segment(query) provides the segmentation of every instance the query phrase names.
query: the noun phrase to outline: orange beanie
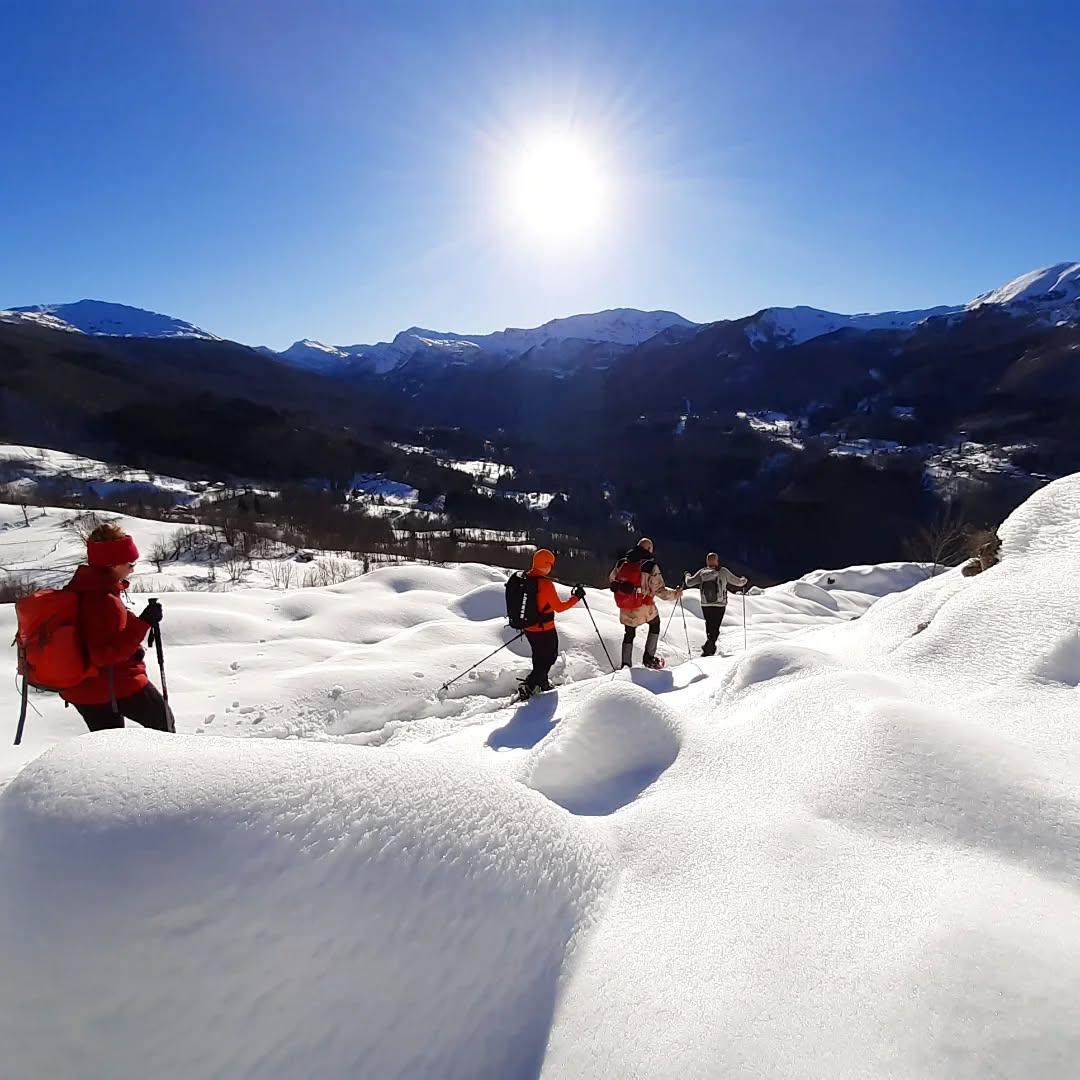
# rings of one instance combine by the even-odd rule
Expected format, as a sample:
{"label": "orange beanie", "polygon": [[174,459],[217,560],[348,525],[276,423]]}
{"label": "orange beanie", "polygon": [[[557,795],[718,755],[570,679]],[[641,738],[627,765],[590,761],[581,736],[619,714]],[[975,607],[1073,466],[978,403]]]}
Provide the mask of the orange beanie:
{"label": "orange beanie", "polygon": [[555,562],[555,557],[554,553],[547,549],[537,549],[532,558],[532,569],[546,573],[550,572]]}

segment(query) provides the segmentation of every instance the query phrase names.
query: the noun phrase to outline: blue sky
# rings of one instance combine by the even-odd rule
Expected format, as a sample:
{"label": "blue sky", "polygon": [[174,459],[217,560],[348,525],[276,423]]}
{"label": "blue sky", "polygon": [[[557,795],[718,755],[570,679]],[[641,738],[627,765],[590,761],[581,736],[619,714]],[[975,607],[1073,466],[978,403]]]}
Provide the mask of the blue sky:
{"label": "blue sky", "polygon": [[[309,0],[0,1],[5,37],[0,93],[5,119],[0,152],[0,306],[101,298],[167,312],[239,341],[283,347],[302,336],[340,344],[379,341],[410,325],[460,332],[484,332],[607,307],[670,308],[699,321],[743,315],[768,305],[801,303],[848,312],[960,302],[1036,267],[1080,257],[1080,101],[1076,74],[1080,5],[1066,0],[824,0],[520,3]],[[610,205],[604,228],[583,228],[571,246],[547,245],[507,225],[505,159],[540,133],[567,130],[596,157]]]}

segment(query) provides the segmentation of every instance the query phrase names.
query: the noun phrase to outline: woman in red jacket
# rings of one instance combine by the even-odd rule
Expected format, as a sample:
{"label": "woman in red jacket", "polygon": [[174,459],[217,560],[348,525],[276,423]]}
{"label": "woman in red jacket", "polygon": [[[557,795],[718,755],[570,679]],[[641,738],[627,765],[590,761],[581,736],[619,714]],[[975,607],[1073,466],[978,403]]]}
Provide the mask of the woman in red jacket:
{"label": "woman in red jacket", "polygon": [[79,594],[80,626],[89,661],[99,671],[60,696],[78,710],[91,731],[123,727],[125,717],[145,727],[173,733],[175,720],[168,704],[147,677],[142,643],[151,628],[161,622],[162,608],[152,600],[137,618],[121,600],[139,554],[133,539],[116,525],[102,524],[91,533],[87,541],[87,564],[79,567],[67,588]]}

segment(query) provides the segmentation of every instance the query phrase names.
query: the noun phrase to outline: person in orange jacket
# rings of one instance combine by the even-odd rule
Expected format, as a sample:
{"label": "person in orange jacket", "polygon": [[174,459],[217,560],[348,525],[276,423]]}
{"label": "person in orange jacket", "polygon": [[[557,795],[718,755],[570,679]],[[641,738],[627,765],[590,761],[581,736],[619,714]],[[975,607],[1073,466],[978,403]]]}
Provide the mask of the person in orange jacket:
{"label": "person in orange jacket", "polygon": [[575,585],[569,600],[560,600],[554,585],[548,578],[555,562],[555,556],[549,549],[538,549],[533,556],[529,577],[538,578],[536,599],[540,617],[538,622],[525,628],[525,635],[531,649],[533,668],[523,682],[519,694],[520,700],[525,701],[535,693],[553,689],[547,677],[558,656],[558,636],[555,627],[555,614],[568,610],[577,604],[585,595],[584,586]]}

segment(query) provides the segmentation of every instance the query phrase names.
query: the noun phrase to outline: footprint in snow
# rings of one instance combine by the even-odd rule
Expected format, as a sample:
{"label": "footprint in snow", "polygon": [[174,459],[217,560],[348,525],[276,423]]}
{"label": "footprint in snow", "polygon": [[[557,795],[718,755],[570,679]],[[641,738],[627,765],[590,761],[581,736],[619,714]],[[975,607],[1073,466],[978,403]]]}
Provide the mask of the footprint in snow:
{"label": "footprint in snow", "polygon": [[235,672],[239,670],[241,664],[237,661],[233,661],[230,665],[230,669]]}

